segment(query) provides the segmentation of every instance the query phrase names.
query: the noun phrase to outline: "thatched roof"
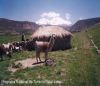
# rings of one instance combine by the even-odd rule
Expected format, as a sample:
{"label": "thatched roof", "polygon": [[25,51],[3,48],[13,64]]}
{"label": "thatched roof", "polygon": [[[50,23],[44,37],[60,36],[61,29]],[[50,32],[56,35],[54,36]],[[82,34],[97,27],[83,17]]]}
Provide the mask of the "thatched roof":
{"label": "thatched roof", "polygon": [[72,36],[72,34],[64,29],[58,26],[43,26],[41,27],[34,32],[31,37],[34,38],[48,37],[52,35],[52,34],[56,34],[54,35],[59,37],[68,36]]}

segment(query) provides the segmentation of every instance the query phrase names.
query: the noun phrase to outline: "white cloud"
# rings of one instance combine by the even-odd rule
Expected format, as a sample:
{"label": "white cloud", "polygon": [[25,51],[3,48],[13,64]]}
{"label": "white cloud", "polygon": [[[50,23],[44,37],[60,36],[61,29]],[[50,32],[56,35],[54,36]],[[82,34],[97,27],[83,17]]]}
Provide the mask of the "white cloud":
{"label": "white cloud", "polygon": [[67,15],[65,15],[67,20],[69,20],[71,17],[72,16],[68,13],[65,14]]}
{"label": "white cloud", "polygon": [[70,18],[70,14],[67,13],[66,15],[65,13],[66,19],[62,18],[60,14],[55,12],[47,12],[49,13],[45,13],[41,14],[41,18],[35,22],[38,24],[44,24],[57,25],[65,24],[69,25],[73,23],[69,20]]}
{"label": "white cloud", "polygon": [[49,18],[59,17],[60,15],[61,14],[51,11],[53,12],[44,13],[40,16],[43,17],[51,17]]}
{"label": "white cloud", "polygon": [[35,22],[38,24],[48,24],[49,20],[48,22],[48,19],[44,18],[42,18],[37,21]]}

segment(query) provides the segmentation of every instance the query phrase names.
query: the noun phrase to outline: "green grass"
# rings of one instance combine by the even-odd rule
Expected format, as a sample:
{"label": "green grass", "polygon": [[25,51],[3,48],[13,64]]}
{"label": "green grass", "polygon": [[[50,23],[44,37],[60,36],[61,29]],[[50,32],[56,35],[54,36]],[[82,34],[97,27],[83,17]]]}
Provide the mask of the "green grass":
{"label": "green grass", "polygon": [[[59,51],[49,52],[49,57],[55,59],[56,64],[57,65],[53,67],[45,66],[31,68],[27,68],[22,70],[20,70],[12,74],[11,72],[7,71],[7,68],[11,63],[12,62],[16,60],[23,59],[31,57],[35,58],[35,51],[30,51],[32,52],[27,51],[23,51],[19,53],[15,53],[13,54],[13,58],[10,60],[6,60],[2,62],[0,62],[0,79],[5,80],[40,80],[40,81],[47,80],[57,80],[62,82],[62,84],[38,84],[34,83],[29,85],[25,84],[9,84],[9,86],[45,86],[43,85],[50,86],[100,86],[100,56],[95,53],[93,48],[90,47],[90,42],[87,36],[87,32],[83,32],[85,31],[79,33],[75,33],[72,39],[72,49],[67,50],[63,51]],[[14,41],[15,39],[15,37],[18,41],[20,37],[18,36],[14,36],[16,37],[9,36],[9,39],[6,38],[6,36],[0,36],[1,39],[2,37],[2,40],[0,39],[1,44],[3,39],[5,42],[10,41]]]}
{"label": "green grass", "polygon": [[[0,35],[0,43],[6,43],[11,42],[20,41],[21,39],[21,35]],[[26,35],[26,38],[30,37],[28,36],[30,35]]]}
{"label": "green grass", "polygon": [[100,24],[97,25],[93,27],[89,30],[88,31],[89,35],[92,36],[92,40],[93,39],[95,43],[98,47],[100,50],[100,37],[99,39],[100,35]]}

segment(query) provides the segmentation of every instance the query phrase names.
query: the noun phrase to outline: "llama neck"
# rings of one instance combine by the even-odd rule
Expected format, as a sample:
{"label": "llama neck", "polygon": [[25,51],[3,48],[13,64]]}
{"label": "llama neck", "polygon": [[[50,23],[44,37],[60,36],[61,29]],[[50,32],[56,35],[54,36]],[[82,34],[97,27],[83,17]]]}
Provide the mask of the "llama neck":
{"label": "llama neck", "polygon": [[51,37],[49,43],[48,50],[51,51],[53,47],[55,41],[54,37]]}

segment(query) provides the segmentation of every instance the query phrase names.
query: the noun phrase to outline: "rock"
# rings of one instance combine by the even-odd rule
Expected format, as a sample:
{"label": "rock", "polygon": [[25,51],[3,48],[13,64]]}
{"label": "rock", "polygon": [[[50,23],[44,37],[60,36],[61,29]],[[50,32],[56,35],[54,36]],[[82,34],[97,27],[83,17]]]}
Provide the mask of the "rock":
{"label": "rock", "polygon": [[45,65],[48,66],[55,66],[56,65],[54,59],[49,59],[51,58],[47,59]]}
{"label": "rock", "polygon": [[13,63],[12,64],[12,68],[21,68],[22,66],[22,64],[20,63],[17,64]]}

